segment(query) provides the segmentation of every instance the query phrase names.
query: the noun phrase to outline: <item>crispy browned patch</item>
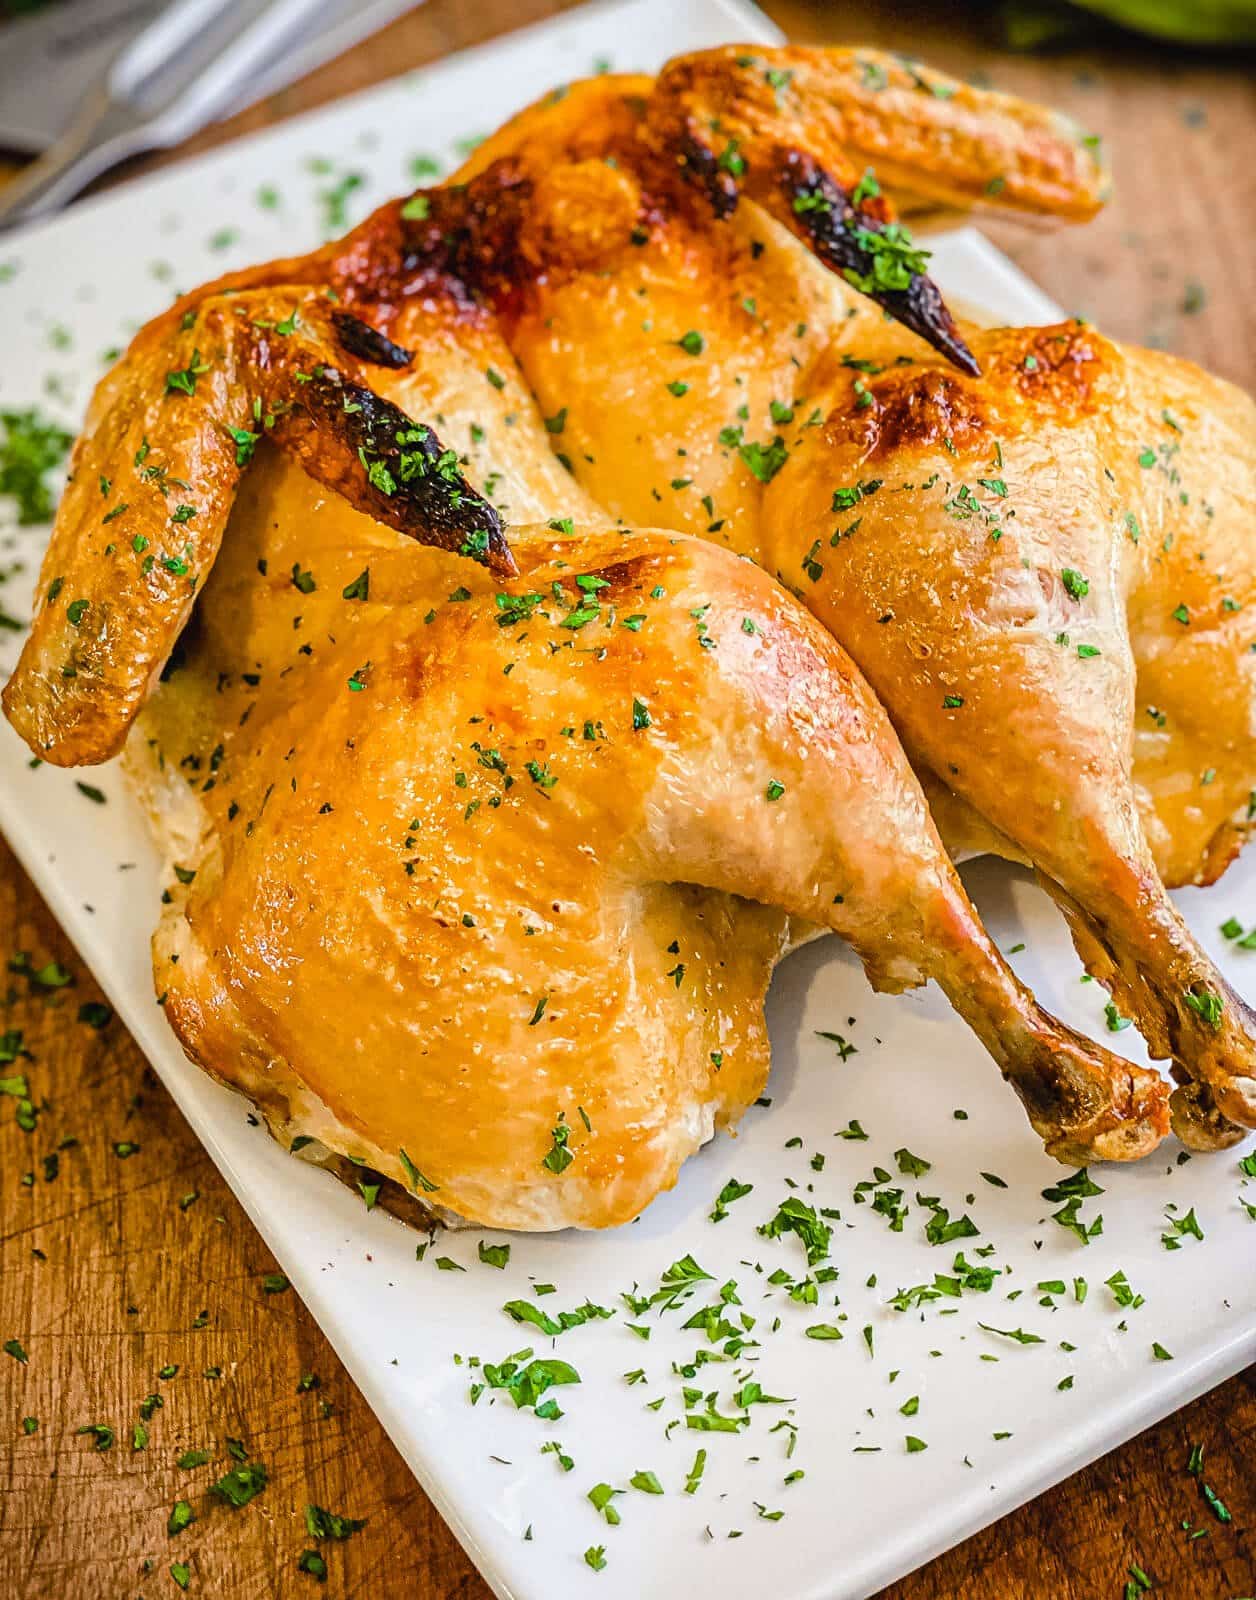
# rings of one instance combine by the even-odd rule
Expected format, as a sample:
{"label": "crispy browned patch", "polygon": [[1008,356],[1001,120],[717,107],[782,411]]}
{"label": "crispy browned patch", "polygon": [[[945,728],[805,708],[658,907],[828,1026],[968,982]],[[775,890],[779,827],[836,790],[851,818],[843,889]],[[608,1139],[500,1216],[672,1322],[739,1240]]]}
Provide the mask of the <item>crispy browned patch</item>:
{"label": "crispy browned patch", "polygon": [[646,587],[647,582],[653,582],[668,563],[660,554],[651,553],[627,558],[592,569],[592,575],[604,581],[609,586],[603,593],[608,600],[627,591],[640,591]]}
{"label": "crispy browned patch", "polygon": [[593,269],[610,271],[617,260],[636,250],[679,209],[684,186],[675,175],[655,172],[641,151],[628,151],[612,165],[603,159],[568,162],[554,169],[529,173],[513,155],[495,161],[465,184],[426,191],[397,209],[415,211],[414,200],[420,197],[422,214],[400,219],[400,265],[389,294],[394,303],[420,292],[436,292],[455,304],[463,316],[487,306],[508,326],[543,288]]}
{"label": "crispy browned patch", "polygon": [[1107,341],[1077,321],[1052,326],[1017,330],[1002,337],[987,357],[991,380],[1027,401],[1040,404],[1049,398],[1054,405],[1065,406],[1072,412],[1093,402],[1098,377],[1106,365]]}
{"label": "crispy browned patch", "polygon": [[942,444],[945,439],[958,450],[988,430],[992,409],[979,385],[944,368],[918,368],[887,376],[871,387],[874,404],[856,410],[851,408],[833,412],[825,425],[825,434],[833,443],[859,437],[868,456],[887,456],[903,448],[925,449]]}
{"label": "crispy browned patch", "polygon": [[826,423],[826,436],[833,441],[860,440],[869,455],[886,456],[900,449],[926,449],[944,443],[958,450],[1009,424],[1009,414],[1027,409],[1079,418],[1099,405],[1101,382],[1111,361],[1108,341],[1077,322],[1046,327],[1002,330],[979,343],[986,377],[975,381],[941,367],[919,366],[889,371],[866,385],[873,404],[855,408],[854,402],[833,412]]}
{"label": "crispy browned patch", "polygon": [[521,243],[534,195],[533,181],[512,159],[503,159],[467,184],[421,192],[424,204],[415,208],[413,199],[398,207],[403,277],[435,272],[446,286],[461,285],[463,294],[486,294],[508,304],[535,274],[522,256]]}

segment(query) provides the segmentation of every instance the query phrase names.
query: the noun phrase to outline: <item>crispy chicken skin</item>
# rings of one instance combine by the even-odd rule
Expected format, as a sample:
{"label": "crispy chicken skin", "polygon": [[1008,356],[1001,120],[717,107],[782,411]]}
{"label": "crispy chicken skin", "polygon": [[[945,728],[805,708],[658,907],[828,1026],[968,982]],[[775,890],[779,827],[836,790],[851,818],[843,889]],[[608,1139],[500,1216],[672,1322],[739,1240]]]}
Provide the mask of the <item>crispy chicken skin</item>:
{"label": "crispy chicken skin", "polygon": [[[1069,914],[1082,953],[1180,1074],[1174,1120],[1197,1147],[1226,1143],[1251,1119],[1252,1019],[1198,950],[1166,899],[1155,863],[1201,878],[1220,870],[1239,837],[1233,797],[1250,750],[1251,684],[1229,609],[1197,587],[1185,599],[1211,619],[1193,668],[1158,608],[1167,576],[1203,585],[1196,522],[1165,427],[1224,451],[1247,402],[1180,365],[1127,353],[1075,328],[990,335],[955,323],[893,213],[891,191],[1086,216],[1105,182],[1091,144],[1056,117],[867,52],[728,51],[679,59],[657,79],[598,79],[525,113],[487,142],[457,183],[382,208],[343,241],[205,286],[149,325],[97,391],[41,578],[39,609],[4,707],[37,754],[67,766],[126,752],[178,881],[153,944],[158,991],[188,1054],[256,1099],[277,1133],[370,1165],[443,1214],[508,1227],[604,1226],[635,1216],[702,1140],[753,1102],[768,1070],[762,995],[794,922],[841,932],[883,990],[937,980],[1010,1080],[1051,1152],[1066,1161],[1140,1156],[1168,1131],[1168,1086],[1043,1014],[992,947],[956,876],[898,732],[954,835],[1034,863]],[[1228,495],[1209,502],[1235,606],[1248,594],[1240,533],[1253,482],[1250,443]],[[1174,715],[1201,665],[1225,682],[1224,727]],[[1130,763],[1131,726],[1145,683],[1155,682],[1166,739]],[[1179,777],[1223,742],[1225,781],[1194,805]],[[1044,642],[1044,627],[1071,610],[1099,657]],[[970,488],[956,517],[925,480],[932,470]]]}
{"label": "crispy chicken skin", "polygon": [[[836,642],[760,570],[701,540],[599,526],[512,528],[519,577],[504,584],[476,567],[412,546],[337,500],[269,449],[241,498],[178,663],[145,712],[132,757],[182,870],[154,944],[154,970],[168,1018],[191,1056],[259,1101],[285,1139],[302,1132],[364,1161],[454,1216],[504,1227],[604,1226],[634,1217],[715,1127],[734,1122],[762,1090],[769,1064],[762,1001],[792,917],[838,931],[856,948],[875,987],[896,991],[935,977],[989,1048],[1053,1149],[1070,1160],[1143,1152],[1165,1132],[1165,1087],[1158,1076],[1118,1061],[1043,1015],[991,946],[938,839],[922,795],[881,708]],[[556,1129],[571,1166],[550,1160]]]}

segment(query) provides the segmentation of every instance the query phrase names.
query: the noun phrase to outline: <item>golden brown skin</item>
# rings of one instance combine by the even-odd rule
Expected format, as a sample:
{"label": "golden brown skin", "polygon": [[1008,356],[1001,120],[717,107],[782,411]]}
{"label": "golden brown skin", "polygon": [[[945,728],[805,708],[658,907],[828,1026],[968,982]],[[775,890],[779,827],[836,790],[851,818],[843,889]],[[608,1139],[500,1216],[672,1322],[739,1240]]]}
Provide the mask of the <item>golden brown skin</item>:
{"label": "golden brown skin", "polygon": [[[533,273],[525,287],[482,276],[542,410],[563,416],[563,449],[597,500],[630,523],[663,512],[670,524],[723,540],[774,569],[831,627],[869,674],[908,743],[955,847],[992,848],[1039,867],[1069,910],[1080,952],[1187,1084],[1174,1099],[1179,1132],[1198,1148],[1232,1142],[1256,1122],[1254,1019],[1190,937],[1165,896],[1164,883],[1212,882],[1241,844],[1256,783],[1256,670],[1243,610],[1256,586],[1251,529],[1256,487],[1256,414],[1246,396],[1187,365],[1060,328],[971,341],[979,361],[994,360],[982,383],[963,380],[900,330],[880,323],[751,205],[717,224],[687,210],[661,213],[638,250],[626,252],[591,223],[629,209],[630,179],[594,161],[596,88],[575,112],[543,104],[506,127],[472,169],[472,192],[512,160],[533,196],[512,266]],[[717,52],[672,64],[646,99],[642,123],[656,138],[660,100],[684,107],[675,125],[693,130],[713,108],[754,169],[773,171],[785,145],[837,173],[847,124],[865,113],[827,85],[848,60],[774,57],[773,72],[794,71],[787,88]],[[1082,614],[1101,610],[1109,643],[1080,658],[1055,642],[1038,658],[1029,621],[1078,611],[1059,574],[1076,570],[1090,586]],[[996,665],[984,717],[942,707],[956,680],[980,676],[987,658]],[[1015,443],[1022,507],[1002,506],[997,450]],[[1058,162],[1057,208],[1075,213],[1062,191],[1085,194],[1084,168]],[[802,238],[811,210],[790,218],[764,187],[749,190]],[[949,652],[921,624],[927,602],[942,610]],[[977,145],[938,143],[969,167],[976,191]],[[889,402],[892,414],[865,461],[861,441]],[[1015,517],[995,539],[982,500]],[[1024,752],[1013,783],[995,755],[1008,747]],[[864,505],[858,484],[882,478],[889,487]],[[936,509],[964,489],[963,464],[977,500]],[[821,263],[841,267],[818,237],[805,238]],[[603,133],[618,154],[623,113]],[[1068,760],[1058,759],[1062,728],[1074,730]],[[900,487],[930,481],[932,498]],[[996,586],[986,565],[1011,573]]]}
{"label": "golden brown skin", "polygon": [[1251,536],[1256,464],[1256,408],[1236,391],[1167,357],[1122,350],[1087,327],[1069,324],[972,336],[987,377],[976,383],[927,359],[867,377],[868,404],[839,400],[809,449],[774,481],[763,515],[767,559],[848,646],[886,705],[916,765],[927,768],[1014,843],[1064,905],[1083,959],[1184,1082],[1173,1098],[1175,1130],[1197,1149],[1236,1141],[1256,1120],[1256,1019],[1191,937],[1165,891],[1142,826],[1146,815],[1178,879],[1215,877],[1247,831],[1256,763],[1256,659],[1251,651],[1256,585]]}
{"label": "golden brown skin", "polygon": [[663,129],[669,122],[708,130],[717,121],[720,136],[737,138],[751,168],[772,162],[769,153],[801,145],[842,187],[852,187],[870,166],[886,188],[965,207],[989,199],[1004,207],[1080,221],[1094,216],[1108,196],[1109,183],[1096,140],[1059,112],[968,83],[897,55],[869,49],[788,47],[758,51],[729,46],[677,58],[663,68],[653,95],[660,108],[651,117]]}
{"label": "golden brown skin", "polygon": [[[258,1099],[285,1138],[306,1132],[414,1189],[400,1150],[435,1188],[419,1196],[463,1218],[504,1227],[604,1226],[634,1217],[715,1127],[734,1121],[762,1090],[769,1063],[762,1001],[791,916],[839,931],[858,951],[875,986],[895,991],[935,977],[988,1046],[1055,1151],[1069,1160],[1142,1153],[1165,1133],[1165,1087],[1158,1076],[1117,1061],[1043,1014],[991,946],[936,835],[922,795],[881,708],[837,643],[761,571],[700,540],[595,526],[564,534],[539,525],[511,530],[520,575],[503,586],[474,566],[413,547],[336,501],[271,450],[251,477],[175,670],[156,692],[134,749],[145,789],[183,876],[154,941],[155,976],[169,1019],[192,1057]],[[570,1168],[546,1167],[556,1126],[568,1129]],[[294,564],[316,587],[293,587]]]}

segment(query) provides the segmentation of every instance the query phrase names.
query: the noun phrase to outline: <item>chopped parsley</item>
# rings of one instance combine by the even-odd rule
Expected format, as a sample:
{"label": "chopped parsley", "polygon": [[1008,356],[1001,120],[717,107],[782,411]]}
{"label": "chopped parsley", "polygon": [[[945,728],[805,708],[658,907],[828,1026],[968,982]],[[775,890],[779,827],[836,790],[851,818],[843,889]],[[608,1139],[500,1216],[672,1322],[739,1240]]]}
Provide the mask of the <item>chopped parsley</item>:
{"label": "chopped parsley", "polygon": [[1214,1030],[1220,1029],[1224,1009],[1222,997],[1206,989],[1198,993],[1192,990],[1184,992],[1183,999],[1187,1007],[1198,1015]]}
{"label": "chopped parsley", "polygon": [[0,495],[15,500],[19,525],[39,524],[51,520],[54,508],[52,496],[47,486],[47,475],[63,461],[72,443],[72,434],[33,409],[21,411],[0,411]]}
{"label": "chopped parsley", "polygon": [[165,392],[195,395],[197,378],[210,370],[209,364],[203,361],[199,349],[194,349],[190,362],[185,368],[167,371],[165,382]]}
{"label": "chopped parsley", "polygon": [[743,462],[756,479],[765,484],[770,482],[787,462],[789,453],[783,439],[777,434],[769,444],[754,442],[741,443],[738,447],[738,452]]}
{"label": "chopped parsley", "polygon": [[312,1504],[307,1504],[305,1508],[305,1525],[310,1537],[320,1539],[346,1540],[365,1526],[367,1519],[358,1519],[343,1517]]}
{"label": "chopped parsley", "polygon": [[[426,1176],[413,1162],[403,1147],[398,1153],[400,1161],[411,1189],[416,1192],[434,1192],[438,1190],[439,1186]],[[506,1250],[509,1256],[509,1246]]]}
{"label": "chopped parsley", "polygon": [[574,1157],[568,1147],[570,1130],[565,1121],[565,1117],[561,1114],[551,1133],[552,1144],[550,1150],[542,1159],[541,1165],[556,1175],[560,1175],[572,1164]]}
{"label": "chopped parsley", "polygon": [[268,1471],[261,1461],[250,1462],[246,1460],[232,1469],[210,1487],[209,1492],[235,1509],[242,1508],[264,1490],[268,1481]]}
{"label": "chopped parsley", "polygon": [[854,240],[870,259],[869,271],[862,273],[847,267],[842,276],[862,293],[873,295],[908,290],[915,278],[926,273],[929,252],[916,246],[907,227],[893,221],[877,229],[861,226],[854,229]]}

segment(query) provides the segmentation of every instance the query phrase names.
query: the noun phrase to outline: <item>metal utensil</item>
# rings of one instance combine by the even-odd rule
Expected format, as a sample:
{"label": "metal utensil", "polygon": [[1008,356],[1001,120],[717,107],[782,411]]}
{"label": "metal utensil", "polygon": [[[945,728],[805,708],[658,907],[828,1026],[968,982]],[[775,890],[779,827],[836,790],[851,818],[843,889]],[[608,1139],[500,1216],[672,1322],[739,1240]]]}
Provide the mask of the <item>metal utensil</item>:
{"label": "metal utensil", "polygon": [[[315,0],[178,0],[155,15],[153,0],[90,0],[80,36],[67,33],[68,18],[55,33],[30,34],[18,43],[33,67],[39,54],[58,63],[47,85],[52,95],[74,95],[78,103],[69,123],[37,162],[0,190],[0,228],[56,211],[103,171],[129,156],[178,142],[214,118],[298,77],[408,9],[407,0],[381,0],[366,6]],[[6,109],[5,119],[40,134],[28,95],[25,112]],[[5,63],[0,81],[13,70],[6,29]],[[77,36],[82,48],[69,48]]]}

